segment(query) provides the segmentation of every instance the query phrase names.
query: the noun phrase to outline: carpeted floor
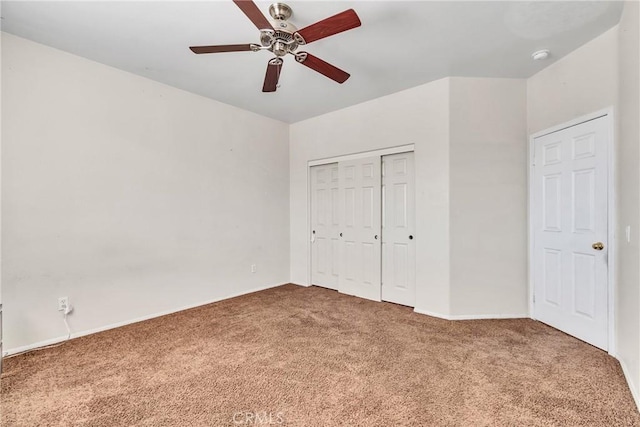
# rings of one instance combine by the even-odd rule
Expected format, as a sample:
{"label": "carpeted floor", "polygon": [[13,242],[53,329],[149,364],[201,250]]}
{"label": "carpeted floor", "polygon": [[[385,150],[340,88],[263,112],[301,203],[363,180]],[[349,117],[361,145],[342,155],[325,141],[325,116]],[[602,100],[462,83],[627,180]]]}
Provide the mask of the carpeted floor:
{"label": "carpeted floor", "polygon": [[601,351],[533,320],[445,321],[414,313],[409,308],[346,296],[330,290],[287,285],[70,341],[64,345],[7,359],[2,377],[2,426],[233,426],[244,425],[345,426],[640,426],[640,418],[617,361]]}

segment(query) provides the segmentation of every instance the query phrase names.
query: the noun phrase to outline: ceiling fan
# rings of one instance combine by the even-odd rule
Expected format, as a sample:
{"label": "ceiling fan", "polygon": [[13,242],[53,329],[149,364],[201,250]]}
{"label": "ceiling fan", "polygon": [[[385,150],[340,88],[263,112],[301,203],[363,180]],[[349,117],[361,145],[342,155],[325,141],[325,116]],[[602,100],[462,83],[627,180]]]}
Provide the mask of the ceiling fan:
{"label": "ceiling fan", "polygon": [[351,9],[342,12],[299,30],[293,25],[287,21],[292,15],[292,9],[284,3],[274,3],[269,8],[269,12],[274,21],[270,22],[261,12],[252,0],[232,0],[260,31],[260,43],[205,46],[193,46],[189,48],[195,53],[200,54],[245,51],[256,51],[267,50],[273,53],[275,57],[269,60],[262,91],[267,92],[275,92],[277,87],[284,56],[288,54],[293,55],[296,61],[314,70],[339,83],[343,83],[351,76],[344,71],[307,52],[297,52],[298,47],[360,26],[361,22],[355,11]]}

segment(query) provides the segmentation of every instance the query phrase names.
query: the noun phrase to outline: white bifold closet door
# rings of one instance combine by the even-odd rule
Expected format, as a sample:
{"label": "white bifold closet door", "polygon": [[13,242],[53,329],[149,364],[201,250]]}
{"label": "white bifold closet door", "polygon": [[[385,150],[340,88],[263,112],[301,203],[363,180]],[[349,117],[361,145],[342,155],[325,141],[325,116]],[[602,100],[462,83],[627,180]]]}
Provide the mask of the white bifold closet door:
{"label": "white bifold closet door", "polygon": [[336,290],[338,289],[338,280],[340,267],[339,212],[339,184],[338,163],[323,165],[311,167],[311,210],[312,272],[311,276],[312,284]]}
{"label": "white bifold closet door", "polygon": [[341,292],[377,301],[381,301],[381,160],[380,155],[368,158],[345,161],[338,163],[339,175],[339,192],[340,208],[341,268],[339,278],[339,288]]}
{"label": "white bifold closet door", "polygon": [[413,307],[415,303],[415,242],[414,238],[415,226],[414,152],[382,156],[382,300],[396,303]]}

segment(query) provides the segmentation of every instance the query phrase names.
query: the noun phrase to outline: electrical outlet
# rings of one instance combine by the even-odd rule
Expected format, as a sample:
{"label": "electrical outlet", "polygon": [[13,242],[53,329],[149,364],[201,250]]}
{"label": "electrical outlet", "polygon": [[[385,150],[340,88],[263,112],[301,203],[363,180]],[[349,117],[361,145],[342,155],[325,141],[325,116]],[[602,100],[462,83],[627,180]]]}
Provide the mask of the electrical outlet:
{"label": "electrical outlet", "polygon": [[66,312],[68,310],[69,306],[69,298],[67,297],[62,297],[58,298],[58,311]]}
{"label": "electrical outlet", "polygon": [[256,265],[257,264],[252,264],[251,267],[251,273],[256,273],[257,270]]}

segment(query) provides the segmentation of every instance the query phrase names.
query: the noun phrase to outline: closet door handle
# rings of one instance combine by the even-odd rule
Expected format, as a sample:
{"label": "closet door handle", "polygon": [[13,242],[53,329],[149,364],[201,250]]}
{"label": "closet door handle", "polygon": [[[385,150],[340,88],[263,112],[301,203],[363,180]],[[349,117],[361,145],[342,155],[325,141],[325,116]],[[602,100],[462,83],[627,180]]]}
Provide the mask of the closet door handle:
{"label": "closet door handle", "polygon": [[378,239],[378,235],[375,235],[374,238],[375,239],[377,240]]}
{"label": "closet door handle", "polygon": [[339,232],[339,237],[342,237],[343,235],[342,231],[340,234]]}
{"label": "closet door handle", "polygon": [[412,240],[413,240],[413,235],[409,235],[409,239]]}

